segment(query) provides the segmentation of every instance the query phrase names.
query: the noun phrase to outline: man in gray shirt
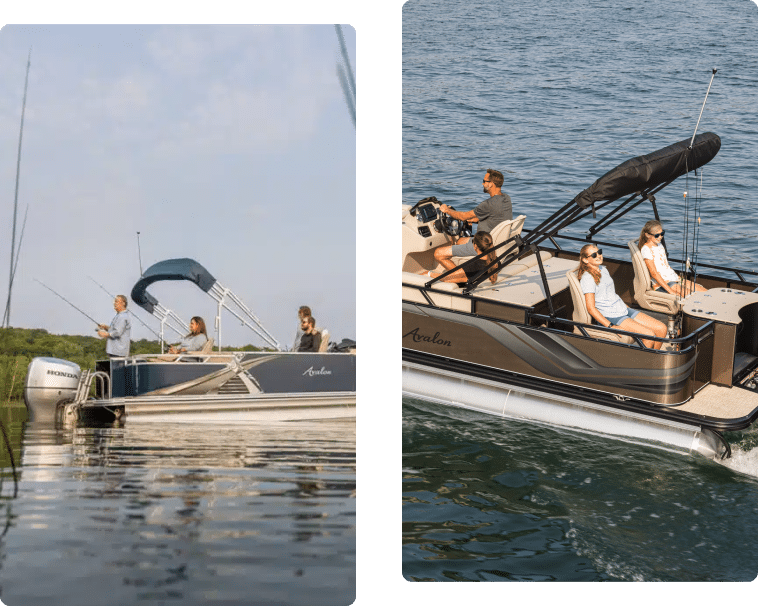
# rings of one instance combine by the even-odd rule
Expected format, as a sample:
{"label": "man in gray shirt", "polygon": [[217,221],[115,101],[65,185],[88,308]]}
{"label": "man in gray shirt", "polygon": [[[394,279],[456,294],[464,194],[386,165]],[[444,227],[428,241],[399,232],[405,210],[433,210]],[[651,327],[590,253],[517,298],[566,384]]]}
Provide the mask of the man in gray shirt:
{"label": "man in gray shirt", "polygon": [[130,343],[130,331],[131,325],[129,317],[126,311],[127,303],[127,298],[123,295],[117,295],[114,300],[114,308],[117,313],[109,326],[102,324],[99,325],[98,335],[107,340],[106,347],[106,352],[109,357],[126,357],[129,355]]}
{"label": "man in gray shirt", "polygon": [[[483,190],[491,196],[471,211],[456,211],[451,209],[445,204],[440,205],[440,210],[455,219],[472,223],[478,223],[477,231],[484,231],[491,233],[492,229],[503,221],[512,220],[512,205],[510,197],[500,191],[504,181],[502,173],[496,170],[488,169],[483,180]],[[456,244],[437,247],[434,251],[434,258],[448,270],[453,269],[457,266],[451,261],[452,257],[464,257],[477,255],[470,237],[458,238]]]}

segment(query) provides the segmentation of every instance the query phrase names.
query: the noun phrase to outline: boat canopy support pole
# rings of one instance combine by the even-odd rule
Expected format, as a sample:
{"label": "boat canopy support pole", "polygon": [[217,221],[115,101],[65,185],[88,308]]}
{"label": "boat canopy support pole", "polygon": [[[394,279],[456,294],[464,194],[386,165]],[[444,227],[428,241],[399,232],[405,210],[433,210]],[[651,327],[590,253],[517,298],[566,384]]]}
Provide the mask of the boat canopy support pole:
{"label": "boat canopy support pole", "polygon": [[[277,340],[264,328],[260,321],[244,303],[229,289],[224,287],[216,282],[207,293],[218,302],[218,314],[216,318],[216,329],[220,342],[220,319],[221,309],[224,308],[237,318],[246,326],[252,330],[260,337],[271,347],[278,351],[283,349]],[[225,303],[227,298],[247,317],[244,317],[236,310]]]}
{"label": "boat canopy support pole", "polygon": [[[180,336],[184,336],[189,333],[189,327],[172,311],[164,307],[159,303],[156,302],[153,307],[153,315],[160,320],[160,329],[161,353],[164,353],[165,337],[165,325],[170,328]],[[173,325],[170,320],[178,324],[179,328]]]}
{"label": "boat canopy support pole", "polygon": [[536,256],[543,284],[545,290],[545,294],[549,309],[549,314],[552,319],[556,318],[555,312],[546,274],[540,252],[536,244],[532,244],[530,247],[533,252]]}

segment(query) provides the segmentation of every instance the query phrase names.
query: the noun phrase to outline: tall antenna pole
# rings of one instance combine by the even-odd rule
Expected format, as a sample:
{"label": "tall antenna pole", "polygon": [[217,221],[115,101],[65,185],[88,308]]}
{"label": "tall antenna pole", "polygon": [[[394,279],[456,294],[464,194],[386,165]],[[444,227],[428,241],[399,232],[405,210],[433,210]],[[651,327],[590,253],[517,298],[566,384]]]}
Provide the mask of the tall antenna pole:
{"label": "tall antenna pole", "polygon": [[31,46],[30,48],[28,58],[22,109],[17,161],[17,170],[15,188],[11,251],[9,281],[8,294],[3,323],[6,328],[10,326],[10,321],[12,288],[15,274],[16,240],[16,233],[18,198],[20,170],[20,164],[22,144],[23,129],[28,83],[28,79],[30,68]]}

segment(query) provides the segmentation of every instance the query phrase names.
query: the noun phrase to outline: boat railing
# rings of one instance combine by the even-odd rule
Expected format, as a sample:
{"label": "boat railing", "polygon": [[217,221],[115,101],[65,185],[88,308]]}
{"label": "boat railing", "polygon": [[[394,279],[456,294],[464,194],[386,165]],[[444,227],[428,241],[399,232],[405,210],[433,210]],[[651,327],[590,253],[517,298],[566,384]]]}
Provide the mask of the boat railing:
{"label": "boat railing", "polygon": [[127,365],[147,363],[186,363],[190,362],[197,363],[227,363],[234,359],[239,360],[249,353],[267,353],[262,351],[258,352],[231,351],[229,352],[212,352],[206,353],[192,352],[188,352],[177,354],[136,354],[124,359]]}
{"label": "boat railing", "polygon": [[699,344],[714,334],[715,325],[713,321],[708,321],[690,334],[675,338],[649,336],[622,330],[618,328],[610,328],[597,324],[589,325],[558,317],[534,313],[528,313],[528,324],[540,326],[544,324],[548,327],[557,324],[564,325],[568,328],[558,329],[564,332],[574,332],[575,328],[585,337],[597,340],[586,331],[590,327],[593,331],[604,332],[614,336],[621,334],[631,337],[635,343],[631,345],[617,343],[618,345],[638,347],[642,349],[651,349],[643,346],[642,339],[669,344],[679,353]]}
{"label": "boat railing", "polygon": [[[751,292],[758,292],[758,272],[754,271],[717,265],[700,262],[698,260],[697,268],[706,268],[710,270],[715,270],[734,275],[742,284],[755,286]],[[627,244],[619,244],[612,242],[583,238],[563,234],[557,235],[558,234],[547,237],[557,251],[564,251],[557,240],[567,240],[580,243],[582,246],[590,242],[596,245],[604,247],[618,249],[623,252],[623,256],[628,258],[629,250]],[[673,268],[683,263],[681,259],[669,257],[669,263]],[[748,280],[745,276],[753,278],[752,282]],[[524,232],[528,232],[528,229],[523,229]],[[732,287],[728,282],[727,287]]]}

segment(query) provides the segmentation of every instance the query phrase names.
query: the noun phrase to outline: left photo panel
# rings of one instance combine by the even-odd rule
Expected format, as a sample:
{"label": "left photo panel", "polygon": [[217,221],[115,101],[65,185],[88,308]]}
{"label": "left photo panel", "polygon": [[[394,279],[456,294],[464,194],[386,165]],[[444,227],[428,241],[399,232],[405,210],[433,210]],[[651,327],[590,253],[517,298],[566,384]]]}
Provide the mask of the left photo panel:
{"label": "left photo panel", "polygon": [[0,603],[8,606],[157,604],[267,604],[348,606],[356,597],[356,30],[349,25],[6,25],[0,34],[0,230],[0,498]]}

